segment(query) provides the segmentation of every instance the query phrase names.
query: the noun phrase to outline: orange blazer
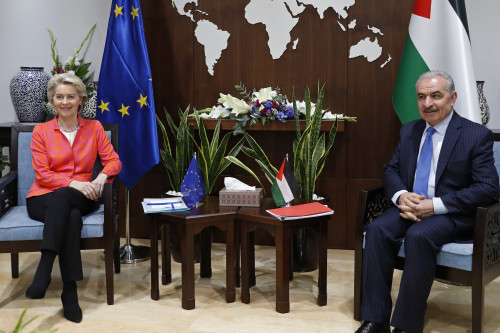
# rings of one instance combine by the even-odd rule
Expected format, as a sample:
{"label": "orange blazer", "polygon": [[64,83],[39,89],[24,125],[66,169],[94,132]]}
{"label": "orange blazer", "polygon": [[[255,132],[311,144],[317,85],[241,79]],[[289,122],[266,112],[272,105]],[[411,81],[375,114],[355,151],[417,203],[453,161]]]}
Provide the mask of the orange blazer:
{"label": "orange blazer", "polygon": [[104,168],[101,172],[109,176],[108,182],[112,181],[113,177],[121,171],[122,164],[100,122],[96,120],[87,120],[78,116],[79,127],[72,147],[67,138],[59,129],[56,116],[53,120],[37,125],[34,129],[32,135],[31,148],[33,156],[32,163],[36,175],[27,197],[36,196],[52,192],[59,188],[68,186],[73,180],[82,181],[91,181],[94,165],[98,154],[101,159]]}

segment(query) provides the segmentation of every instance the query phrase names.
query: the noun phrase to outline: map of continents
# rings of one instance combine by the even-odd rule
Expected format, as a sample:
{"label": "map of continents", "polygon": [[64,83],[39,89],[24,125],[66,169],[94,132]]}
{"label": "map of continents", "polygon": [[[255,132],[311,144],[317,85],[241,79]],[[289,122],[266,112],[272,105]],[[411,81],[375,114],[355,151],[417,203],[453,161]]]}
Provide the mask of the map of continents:
{"label": "map of continents", "polygon": [[[312,6],[317,12],[320,19],[324,19],[324,13],[331,8],[338,16],[337,24],[343,33],[348,29],[354,29],[356,25],[356,18],[349,18],[348,9],[356,4],[356,0],[250,0],[245,8],[245,18],[248,24],[263,24],[266,28],[269,51],[273,59],[279,59],[287,49],[291,42],[291,31],[300,22],[300,15],[308,6]],[[206,13],[196,9],[199,0],[171,0],[179,15],[187,17],[197,24],[194,33],[197,41],[204,46],[205,60],[208,73],[213,76],[215,72],[214,68],[230,41],[231,32],[222,30],[217,25],[210,21],[210,13]],[[366,25],[367,36],[350,47],[349,58],[363,57],[370,63],[382,57],[383,50],[379,43],[379,38],[383,38],[384,33],[374,26]],[[194,5],[195,10],[203,15],[203,19],[195,20],[191,10],[185,10],[188,4]],[[383,68],[392,58],[388,53],[386,59],[379,67]],[[292,44],[292,50],[296,49],[300,39],[295,39]]]}

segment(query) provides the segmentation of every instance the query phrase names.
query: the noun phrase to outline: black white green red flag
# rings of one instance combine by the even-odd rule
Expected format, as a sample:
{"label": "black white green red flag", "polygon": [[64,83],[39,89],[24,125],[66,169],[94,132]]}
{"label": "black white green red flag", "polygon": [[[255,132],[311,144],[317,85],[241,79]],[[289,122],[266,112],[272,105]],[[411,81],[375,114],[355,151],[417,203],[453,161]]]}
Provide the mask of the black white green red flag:
{"label": "black white green red flag", "polygon": [[288,158],[285,158],[272,185],[271,189],[272,195],[275,201],[277,206],[282,206],[292,201],[296,197],[300,197],[301,193],[300,185],[294,175],[293,171],[288,162]]}
{"label": "black white green red flag", "polygon": [[394,107],[400,119],[403,124],[420,118],[416,99],[415,84],[420,74],[430,70],[443,70],[453,77],[458,97],[454,107],[455,111],[464,117],[481,124],[481,117],[471,51],[471,46],[464,0],[415,0],[407,37],[393,94],[393,101]]}

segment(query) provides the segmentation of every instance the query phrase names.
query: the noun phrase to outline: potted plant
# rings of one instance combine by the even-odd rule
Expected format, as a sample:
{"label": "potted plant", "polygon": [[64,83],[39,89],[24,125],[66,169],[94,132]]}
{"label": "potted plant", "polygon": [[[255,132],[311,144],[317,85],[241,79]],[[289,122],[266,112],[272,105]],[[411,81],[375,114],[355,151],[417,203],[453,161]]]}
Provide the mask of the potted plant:
{"label": "potted plant", "polygon": [[[193,125],[188,126],[186,121],[190,106],[188,106],[184,112],[178,107],[179,125],[175,124],[172,118],[165,108],[164,109],[167,123],[166,127],[156,114],[157,122],[162,134],[163,140],[160,150],[160,157],[162,164],[166,171],[169,181],[171,187],[170,191],[165,191],[165,195],[181,195],[181,184],[187,171],[190,162],[193,155],[193,142],[190,137],[193,133]],[[170,234],[170,244],[172,256],[176,262],[181,262],[181,254],[179,237],[175,233],[174,229]],[[199,262],[201,255],[200,237],[196,234],[194,243],[195,245],[194,254],[195,262]]]}
{"label": "potted plant", "polygon": [[[165,126],[157,115],[157,121],[163,136],[163,148],[160,149],[160,155],[162,163],[167,172],[168,177],[173,190],[177,192],[181,192],[181,185],[194,153],[194,147],[196,147],[198,152],[197,159],[202,175],[206,194],[214,194],[217,190],[215,186],[217,180],[220,175],[232,162],[225,158],[231,133],[226,133],[219,144],[220,130],[220,120],[217,125],[211,138],[209,136],[200,117],[196,117],[198,128],[198,137],[195,136],[193,125],[187,122],[190,107],[189,106],[183,111],[178,108],[179,122],[179,126],[175,125],[173,119],[165,109],[165,113],[168,127]],[[180,247],[178,236],[171,232],[171,244],[172,254],[175,261],[181,262]],[[229,150],[228,156],[235,157],[239,152],[245,141],[243,137],[236,145]],[[195,236],[195,262],[199,262],[200,258],[200,244],[199,235]],[[173,138],[172,144],[169,139],[169,133]]]}
{"label": "potted plant", "polygon": [[181,184],[186,173],[193,154],[193,141],[191,138],[194,133],[193,126],[187,124],[187,119],[190,107],[188,106],[184,112],[179,107],[178,112],[180,121],[178,126],[174,124],[173,119],[165,108],[165,115],[170,133],[173,138],[172,145],[170,142],[167,129],[158,116],[156,115],[157,122],[163,135],[163,149],[160,147],[160,155],[162,164],[167,172],[168,178],[173,191],[177,192],[181,192]]}
{"label": "potted plant", "polygon": [[7,166],[9,166],[10,165],[9,160],[9,156],[2,153],[2,147],[0,147],[0,177],[2,172]]}
{"label": "potted plant", "polygon": [[[318,84],[318,98],[315,105],[315,110],[313,114],[309,87],[305,91],[305,111],[306,127],[302,132],[299,125],[299,112],[294,92],[292,96],[296,133],[296,137],[293,142],[293,162],[294,174],[301,187],[302,192],[301,198],[313,199],[316,181],[323,169],[327,158],[333,146],[337,130],[338,120],[336,119],[327,135],[321,132],[321,124],[323,115],[322,108],[324,96],[325,83],[320,88]],[[318,252],[317,247],[318,236],[307,229],[302,229],[294,238],[294,271],[310,271],[316,269]],[[243,132],[249,147],[243,147],[242,151],[257,162],[263,171],[268,181],[272,184],[276,176],[278,169],[272,165],[264,151],[248,132]],[[228,156],[228,159],[248,172],[262,185],[259,178],[250,168],[235,157]],[[350,119],[355,122],[355,117]]]}
{"label": "potted plant", "polygon": [[[310,95],[310,90],[306,86],[305,95],[305,111],[306,127],[303,131],[300,130],[299,119],[299,113],[294,92],[292,98],[293,102],[295,127],[296,127],[296,137],[293,142],[293,158],[294,174],[300,184],[302,191],[301,198],[313,199],[316,180],[323,170],[326,160],[333,146],[338,126],[338,120],[336,119],[328,133],[328,136],[321,132],[321,125],[323,113],[322,108],[325,85],[318,87],[318,98],[314,109],[320,112],[314,112],[311,117],[312,109],[312,105]],[[276,176],[278,169],[272,165],[264,151],[252,136],[247,132],[243,132],[245,139],[249,147],[242,147],[241,150],[247,155],[256,161],[263,171],[268,181],[272,184]],[[258,176],[245,164],[235,157],[229,156],[225,158],[249,172],[262,186],[262,184]]]}
{"label": "potted plant", "polygon": [[[221,174],[232,162],[231,158],[235,158],[241,149],[245,141],[244,137],[236,143],[235,146],[230,149],[228,154],[226,157],[226,152],[228,148],[228,143],[231,136],[231,132],[226,133],[219,144],[220,130],[220,119],[218,122],[210,140],[203,122],[197,112],[194,112],[198,128],[199,142],[190,132],[189,135],[197,149],[198,152],[197,159],[203,178],[206,194],[210,195],[216,193],[217,189],[215,187],[217,179]],[[187,118],[184,118],[185,126],[187,126]]]}

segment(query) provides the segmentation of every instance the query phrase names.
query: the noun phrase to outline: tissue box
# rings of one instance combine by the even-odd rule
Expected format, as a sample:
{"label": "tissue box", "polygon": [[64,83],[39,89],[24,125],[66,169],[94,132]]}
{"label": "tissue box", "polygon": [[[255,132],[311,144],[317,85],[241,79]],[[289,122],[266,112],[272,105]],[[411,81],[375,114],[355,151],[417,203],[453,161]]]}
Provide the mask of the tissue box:
{"label": "tissue box", "polygon": [[263,198],[263,193],[262,188],[257,188],[253,191],[229,191],[224,187],[219,193],[219,206],[243,206],[258,207],[262,204]]}

